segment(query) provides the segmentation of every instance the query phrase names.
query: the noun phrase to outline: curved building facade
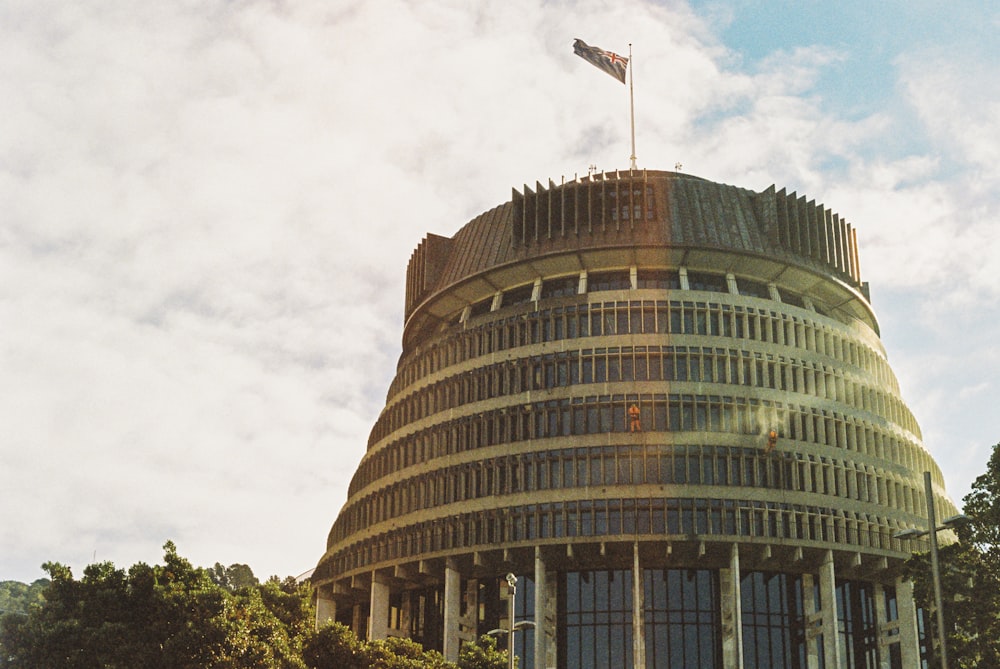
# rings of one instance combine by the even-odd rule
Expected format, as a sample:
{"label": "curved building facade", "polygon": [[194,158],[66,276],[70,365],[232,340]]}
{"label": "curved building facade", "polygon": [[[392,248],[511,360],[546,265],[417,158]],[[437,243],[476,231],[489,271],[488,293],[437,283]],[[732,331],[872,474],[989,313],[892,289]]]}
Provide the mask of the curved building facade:
{"label": "curved building facade", "polygon": [[[822,204],[773,187],[759,193],[670,171],[604,173],[512,192],[511,200],[471,220],[451,238],[429,235],[415,248],[407,272],[403,351],[388,396],[314,575],[320,620],[336,618],[368,638],[408,636],[455,659],[461,644],[491,630],[509,630],[511,614],[535,624],[513,634],[520,667],[879,668],[920,666],[921,647],[911,586],[900,578],[900,565],[918,545],[892,537],[900,530],[926,526],[923,471],[931,471],[939,518],[955,512],[890,368],[859,266],[855,231]],[[504,575],[519,579],[513,597]]]}

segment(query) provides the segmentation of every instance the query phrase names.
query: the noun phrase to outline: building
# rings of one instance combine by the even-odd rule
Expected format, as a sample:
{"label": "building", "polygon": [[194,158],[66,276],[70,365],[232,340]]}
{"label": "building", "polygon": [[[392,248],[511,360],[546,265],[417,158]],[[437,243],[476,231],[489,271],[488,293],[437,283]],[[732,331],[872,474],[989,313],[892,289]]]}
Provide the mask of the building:
{"label": "building", "polygon": [[772,187],[759,193],[674,172],[605,173],[513,192],[511,200],[471,220],[451,238],[429,234],[413,252],[407,272],[403,350],[388,396],[314,575],[320,621],[336,618],[367,638],[406,635],[455,659],[460,644],[492,629],[509,629],[506,573],[517,575],[516,618],[536,625],[514,635],[521,667],[883,668],[920,666],[921,647],[911,586],[899,577],[901,564],[918,545],[892,537],[902,529],[926,526],[923,471],[932,472],[938,518],[955,512],[890,368],[859,266],[855,230],[844,219],[812,200]]}

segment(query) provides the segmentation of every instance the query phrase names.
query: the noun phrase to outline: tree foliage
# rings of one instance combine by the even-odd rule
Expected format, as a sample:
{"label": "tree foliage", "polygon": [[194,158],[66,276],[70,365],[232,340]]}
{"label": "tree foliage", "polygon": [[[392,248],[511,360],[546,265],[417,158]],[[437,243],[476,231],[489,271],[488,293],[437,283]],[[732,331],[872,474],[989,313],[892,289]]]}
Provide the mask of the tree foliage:
{"label": "tree foliage", "polygon": [[7,614],[27,614],[35,605],[41,605],[44,601],[43,593],[50,583],[49,579],[38,579],[30,585],[16,581],[6,581],[0,582],[0,615]]}
{"label": "tree foliage", "polygon": [[506,651],[502,651],[497,648],[497,642],[495,637],[484,635],[477,640],[477,642],[463,645],[458,662],[461,669],[507,669],[508,663]]}
{"label": "tree foliage", "polygon": [[[993,447],[986,472],[975,480],[970,493],[963,498],[963,511],[971,520],[955,530],[959,541],[939,547],[939,561],[950,667],[964,669],[1000,667],[1000,550],[1000,443]],[[914,556],[907,564],[907,572],[914,583],[914,592],[918,605],[928,612],[934,611],[933,587],[929,554],[923,553]],[[936,616],[928,616],[929,632],[936,645]]]}
{"label": "tree foliage", "polygon": [[9,667],[126,668],[141,666],[156,669],[271,667],[297,669],[303,667],[298,647],[303,630],[301,604],[291,605],[269,587],[247,587],[233,593],[215,583],[206,570],[195,568],[167,542],[163,565],[136,564],[126,572],[107,561],[87,566],[81,579],[75,580],[69,568],[56,562],[42,565],[52,579],[44,594],[44,603],[23,616],[5,616],[0,623],[0,662]]}
{"label": "tree foliage", "polygon": [[243,669],[504,669],[507,660],[490,637],[464,647],[458,665],[445,661],[441,654],[407,639],[395,638],[368,642],[359,640],[349,628],[334,622],[317,630],[310,586],[273,577],[261,585],[246,565],[214,566],[209,569],[197,568],[180,555],[172,542],[165,543],[163,565],[136,564],[126,571],[106,562],[88,565],[80,579],[75,579],[69,568],[56,562],[43,565],[50,578],[30,586],[2,584],[9,600],[26,603],[0,617],[0,667],[62,669]]}

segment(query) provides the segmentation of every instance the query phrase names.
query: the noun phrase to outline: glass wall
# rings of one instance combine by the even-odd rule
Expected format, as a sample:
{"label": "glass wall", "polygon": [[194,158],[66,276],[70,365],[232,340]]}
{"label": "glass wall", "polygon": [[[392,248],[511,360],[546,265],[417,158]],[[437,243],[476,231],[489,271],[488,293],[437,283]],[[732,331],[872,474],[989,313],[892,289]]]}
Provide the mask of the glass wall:
{"label": "glass wall", "polygon": [[744,669],[803,669],[807,668],[802,580],[799,575],[765,572],[747,572],[741,578],[741,597]]}
{"label": "glass wall", "polygon": [[721,667],[721,650],[718,581],[718,572],[714,570],[669,569],[665,570],[644,570],[645,636],[646,669],[712,669]]}
{"label": "glass wall", "polygon": [[837,583],[836,591],[840,652],[843,666],[847,669],[879,669],[878,649],[878,633],[875,613],[874,590],[870,583],[844,580]]}
{"label": "glass wall", "polygon": [[[535,586],[533,578],[528,576],[518,576],[517,587],[515,602],[515,622],[535,621]],[[518,669],[534,669],[534,649],[535,629],[528,628],[521,631],[515,632],[514,643],[514,652],[518,660]],[[506,643],[505,639],[501,638],[501,643]]]}
{"label": "glass wall", "polygon": [[558,645],[559,667],[563,669],[598,669],[631,667],[633,663],[632,647],[633,643],[632,628],[633,615],[632,570],[608,570],[570,572],[560,573],[558,615],[559,640]]}

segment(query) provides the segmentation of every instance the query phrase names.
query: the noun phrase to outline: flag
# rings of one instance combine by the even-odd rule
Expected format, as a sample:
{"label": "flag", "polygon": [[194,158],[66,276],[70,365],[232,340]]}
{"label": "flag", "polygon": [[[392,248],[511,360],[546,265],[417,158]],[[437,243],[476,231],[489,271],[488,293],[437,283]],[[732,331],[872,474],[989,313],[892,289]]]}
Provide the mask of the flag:
{"label": "flag", "polygon": [[624,84],[626,80],[626,71],[628,63],[628,58],[616,54],[612,52],[588,45],[577,37],[573,45],[575,54],[612,76]]}

